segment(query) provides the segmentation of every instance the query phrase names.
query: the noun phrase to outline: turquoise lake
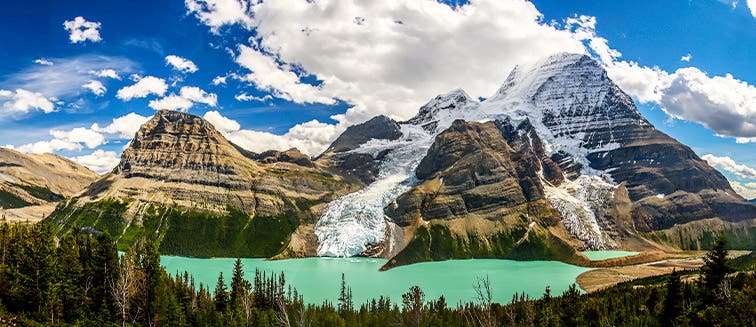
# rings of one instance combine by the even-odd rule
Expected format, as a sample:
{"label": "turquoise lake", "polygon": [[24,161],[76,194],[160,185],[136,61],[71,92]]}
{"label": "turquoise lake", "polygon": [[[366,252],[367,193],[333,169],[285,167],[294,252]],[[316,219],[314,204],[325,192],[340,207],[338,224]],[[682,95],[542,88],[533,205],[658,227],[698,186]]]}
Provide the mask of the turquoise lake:
{"label": "turquoise lake", "polygon": [[[487,259],[456,260],[421,263],[394,268],[388,271],[377,270],[387,261],[383,259],[361,258],[306,258],[289,260],[269,261],[262,259],[242,259],[246,279],[253,279],[255,269],[285,274],[287,283],[296,288],[307,303],[319,304],[326,300],[335,303],[338,296],[341,274],[344,273],[347,284],[351,287],[355,305],[359,305],[370,299],[382,295],[391,298],[393,303],[401,303],[401,295],[414,285],[419,285],[426,294],[426,299],[436,299],[443,294],[450,305],[473,300],[474,296],[473,285],[477,278],[488,276],[491,282],[494,298],[497,302],[508,303],[515,292],[524,292],[531,297],[541,297],[546,286],[550,286],[553,294],[560,294],[575,282],[576,276],[590,269],[553,261],[519,261]],[[225,280],[229,283],[235,258],[215,258],[205,259],[169,256],[162,256],[161,263],[170,274],[187,271],[195,277],[195,283],[214,289],[219,273],[223,272]]]}

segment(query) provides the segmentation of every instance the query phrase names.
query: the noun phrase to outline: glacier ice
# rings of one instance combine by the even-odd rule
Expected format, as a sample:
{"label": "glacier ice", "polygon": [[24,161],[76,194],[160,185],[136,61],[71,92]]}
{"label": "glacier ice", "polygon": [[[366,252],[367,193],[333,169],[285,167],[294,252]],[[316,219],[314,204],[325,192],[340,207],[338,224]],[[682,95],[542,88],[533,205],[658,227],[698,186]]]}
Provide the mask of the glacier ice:
{"label": "glacier ice", "polygon": [[432,136],[420,126],[405,124],[401,125],[403,136],[396,140],[372,140],[351,151],[376,155],[384,150],[391,149],[380,166],[378,175],[375,181],[359,191],[345,195],[329,203],[325,211],[315,226],[315,232],[319,241],[318,256],[348,257],[360,254],[366,250],[367,245],[379,243],[385,239],[387,219],[384,214],[384,207],[393,201],[400,195],[410,189],[417,181],[414,170],[425,155],[433,140]]}

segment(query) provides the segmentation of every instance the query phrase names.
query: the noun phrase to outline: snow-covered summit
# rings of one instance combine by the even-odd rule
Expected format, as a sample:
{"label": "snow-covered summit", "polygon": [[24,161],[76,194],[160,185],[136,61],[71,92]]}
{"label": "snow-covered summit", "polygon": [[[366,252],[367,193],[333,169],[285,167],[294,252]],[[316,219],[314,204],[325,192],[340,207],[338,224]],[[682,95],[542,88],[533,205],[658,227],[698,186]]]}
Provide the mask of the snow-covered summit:
{"label": "snow-covered summit", "polygon": [[445,94],[440,94],[421,107],[417,115],[405,123],[422,126],[426,126],[431,132],[436,128],[436,122],[443,116],[454,116],[458,117],[465,116],[465,113],[459,111],[472,107],[477,106],[478,102],[467,94],[464,90],[457,88]]}
{"label": "snow-covered summit", "polygon": [[529,100],[537,93],[544,84],[552,79],[562,81],[566,79],[573,79],[577,76],[586,77],[599,81],[608,79],[605,71],[598,62],[585,54],[565,53],[559,53],[543,58],[531,64],[525,65],[519,65],[514,68],[500,88],[491,98],[503,98]]}

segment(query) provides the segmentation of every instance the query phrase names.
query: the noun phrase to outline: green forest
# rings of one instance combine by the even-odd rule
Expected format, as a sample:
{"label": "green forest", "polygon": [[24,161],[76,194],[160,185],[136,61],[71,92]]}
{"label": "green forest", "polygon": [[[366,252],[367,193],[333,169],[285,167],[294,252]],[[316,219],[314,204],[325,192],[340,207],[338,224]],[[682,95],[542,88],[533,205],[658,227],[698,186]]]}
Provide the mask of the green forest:
{"label": "green forest", "polygon": [[546,287],[541,298],[533,299],[517,293],[509,304],[492,302],[494,290],[485,275],[474,281],[476,297],[467,304],[450,307],[443,297],[431,299],[417,286],[409,288],[399,304],[382,297],[363,303],[353,303],[350,289],[341,275],[341,288],[333,290],[333,301],[317,305],[305,304],[295,288],[287,284],[285,276],[259,272],[247,277],[239,259],[233,270],[219,276],[217,285],[196,285],[189,274],[169,275],[160,265],[160,254],[155,243],[139,242],[119,256],[115,240],[107,233],[91,234],[74,231],[57,240],[53,227],[48,224],[27,225],[3,223],[0,228],[0,325],[11,326],[667,326],[756,326],[756,279],[753,272],[756,256],[752,254],[729,261],[725,237],[718,237],[713,248],[705,257],[705,264],[700,270],[679,272],[630,282],[590,294],[584,294],[574,285],[562,294],[554,294]]}

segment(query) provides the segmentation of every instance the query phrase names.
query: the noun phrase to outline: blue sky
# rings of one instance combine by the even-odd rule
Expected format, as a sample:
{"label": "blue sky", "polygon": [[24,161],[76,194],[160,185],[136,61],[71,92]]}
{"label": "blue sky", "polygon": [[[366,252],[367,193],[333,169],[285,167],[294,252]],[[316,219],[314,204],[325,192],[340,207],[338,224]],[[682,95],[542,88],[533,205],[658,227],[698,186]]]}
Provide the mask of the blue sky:
{"label": "blue sky", "polygon": [[[258,4],[249,0],[188,0],[184,1],[77,1],[7,2],[0,16],[0,42],[5,50],[0,52],[0,142],[31,153],[49,151],[73,158],[101,172],[115,164],[131,133],[158,108],[180,109],[209,118],[234,141],[253,150],[294,146],[315,155],[347,126],[384,113],[401,120],[412,116],[419,106],[432,97],[460,86],[473,96],[492,95],[514,65],[558,51],[586,51],[603,62],[614,80],[636,99],[640,110],[656,127],[683,142],[717,166],[729,178],[756,195],[756,66],[752,63],[756,47],[756,19],[746,0],[613,1],[495,0],[437,2],[401,0],[370,2],[277,0]],[[191,62],[181,70],[167,62],[169,54]],[[105,69],[113,70],[119,78],[105,76]]]}

